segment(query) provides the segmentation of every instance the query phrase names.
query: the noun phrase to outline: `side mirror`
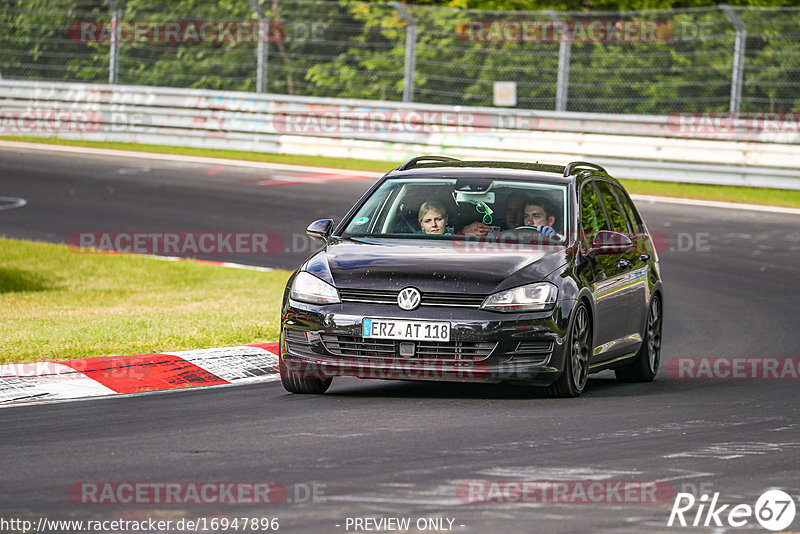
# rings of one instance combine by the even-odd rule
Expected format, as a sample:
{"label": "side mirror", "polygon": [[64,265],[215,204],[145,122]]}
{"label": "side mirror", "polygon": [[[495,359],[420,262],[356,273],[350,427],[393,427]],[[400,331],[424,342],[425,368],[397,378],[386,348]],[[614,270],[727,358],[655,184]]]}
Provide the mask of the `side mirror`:
{"label": "side mirror", "polygon": [[607,254],[620,254],[628,251],[634,246],[630,238],[621,233],[613,231],[602,230],[597,233],[592,242],[591,248],[587,254],[590,257]]}
{"label": "side mirror", "polygon": [[328,238],[331,234],[334,226],[334,221],[331,219],[321,219],[313,222],[307,227],[306,232],[308,236],[326,242]]}

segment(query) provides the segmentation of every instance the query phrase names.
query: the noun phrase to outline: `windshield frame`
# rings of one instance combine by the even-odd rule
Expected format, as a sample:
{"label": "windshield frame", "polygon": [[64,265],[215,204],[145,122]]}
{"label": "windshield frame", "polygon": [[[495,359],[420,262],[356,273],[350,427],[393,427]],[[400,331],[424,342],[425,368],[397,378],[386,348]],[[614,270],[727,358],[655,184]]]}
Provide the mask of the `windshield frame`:
{"label": "windshield frame", "polygon": [[[454,188],[461,179],[471,183],[482,182],[487,185],[487,191],[500,191],[500,197],[492,204],[494,213],[503,213],[501,209],[511,189],[530,190],[527,194],[529,198],[539,196],[532,192],[546,190],[555,191],[557,202],[561,207],[556,206],[556,225],[560,235],[560,239],[551,239],[543,235],[532,244],[568,246],[572,242],[570,229],[574,227],[574,207],[571,200],[573,188],[572,181],[539,176],[522,176],[518,174],[494,173],[486,173],[486,169],[481,169],[482,173],[463,172],[467,169],[446,169],[450,172],[400,174],[394,171],[377,180],[350,210],[334,231],[334,235],[343,239],[353,238],[414,240],[423,239],[442,242],[461,239],[476,239],[486,241],[490,239],[456,233],[464,228],[453,228],[453,232],[445,235],[422,234],[417,232],[364,232],[346,231],[358,216],[363,217],[362,210],[380,190],[390,184],[392,189],[384,195],[379,208],[369,214],[373,216],[368,224],[386,229],[389,222],[387,208],[387,204],[396,205],[402,187],[410,185],[450,186]],[[466,203],[462,201],[453,205],[457,207]],[[455,202],[457,194],[454,189],[452,195]],[[555,195],[548,192],[547,197],[551,198]],[[511,232],[504,228],[501,232]],[[497,237],[496,232],[489,237]]]}

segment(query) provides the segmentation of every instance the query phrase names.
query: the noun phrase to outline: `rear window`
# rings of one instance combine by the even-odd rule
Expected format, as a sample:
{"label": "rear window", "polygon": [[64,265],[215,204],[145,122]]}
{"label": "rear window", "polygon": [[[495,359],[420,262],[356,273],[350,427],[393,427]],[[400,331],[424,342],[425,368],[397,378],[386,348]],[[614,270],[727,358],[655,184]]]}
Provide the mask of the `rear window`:
{"label": "rear window", "polygon": [[608,230],[606,219],[599,197],[598,197],[592,182],[586,182],[581,189],[581,221],[588,249],[596,234],[602,230]]}
{"label": "rear window", "polygon": [[605,212],[611,225],[611,230],[625,234],[630,233],[626,216],[623,212],[623,208],[620,205],[610,183],[602,181],[595,181],[597,187],[603,202],[605,208]]}

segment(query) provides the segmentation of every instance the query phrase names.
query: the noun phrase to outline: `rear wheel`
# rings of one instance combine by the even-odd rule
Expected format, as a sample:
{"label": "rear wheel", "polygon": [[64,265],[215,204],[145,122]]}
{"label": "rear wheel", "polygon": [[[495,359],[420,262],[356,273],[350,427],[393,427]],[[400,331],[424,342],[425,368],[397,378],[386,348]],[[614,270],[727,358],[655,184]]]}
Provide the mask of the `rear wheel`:
{"label": "rear wheel", "polygon": [[649,309],[647,323],[642,344],[632,363],[615,370],[616,378],[622,382],[649,382],[655,378],[660,362],[660,355],[661,351],[663,312],[660,297],[656,294],[652,300]]}
{"label": "rear wheel", "polygon": [[332,378],[323,379],[321,378],[305,378],[300,374],[288,368],[283,358],[279,356],[279,371],[282,383],[285,389],[291,393],[304,394],[322,394],[331,386]]}
{"label": "rear wheel", "polygon": [[587,381],[589,356],[592,350],[592,329],[588,310],[585,304],[580,302],[574,313],[574,318],[568,334],[568,340],[565,348],[564,363],[564,369],[558,380],[546,389],[548,394],[555,397],[578,397],[585,387]]}

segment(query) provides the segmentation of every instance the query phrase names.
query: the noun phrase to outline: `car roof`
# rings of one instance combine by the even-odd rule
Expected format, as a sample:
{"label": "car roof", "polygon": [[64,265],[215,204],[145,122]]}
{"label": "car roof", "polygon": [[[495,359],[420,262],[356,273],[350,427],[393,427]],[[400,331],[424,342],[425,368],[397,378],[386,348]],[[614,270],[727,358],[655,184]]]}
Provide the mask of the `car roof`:
{"label": "car roof", "polygon": [[570,170],[568,175],[564,176],[567,166],[542,163],[492,161],[462,161],[456,160],[428,162],[416,162],[416,158],[386,174],[385,178],[429,178],[433,177],[452,178],[460,178],[469,177],[524,181],[532,181],[555,184],[562,184],[579,183],[589,176],[598,176],[616,181],[606,173],[602,167],[587,169],[584,165],[596,166],[592,164],[578,162],[569,164]]}
{"label": "car roof", "polygon": [[435,164],[423,164],[408,170],[395,169],[387,174],[386,178],[429,178],[433,177],[452,178],[487,178],[514,181],[532,181],[559,184],[567,184],[574,181],[575,176],[563,177],[563,166],[560,173],[557,169],[520,168],[489,165],[471,165],[485,162],[459,162],[459,165]]}

